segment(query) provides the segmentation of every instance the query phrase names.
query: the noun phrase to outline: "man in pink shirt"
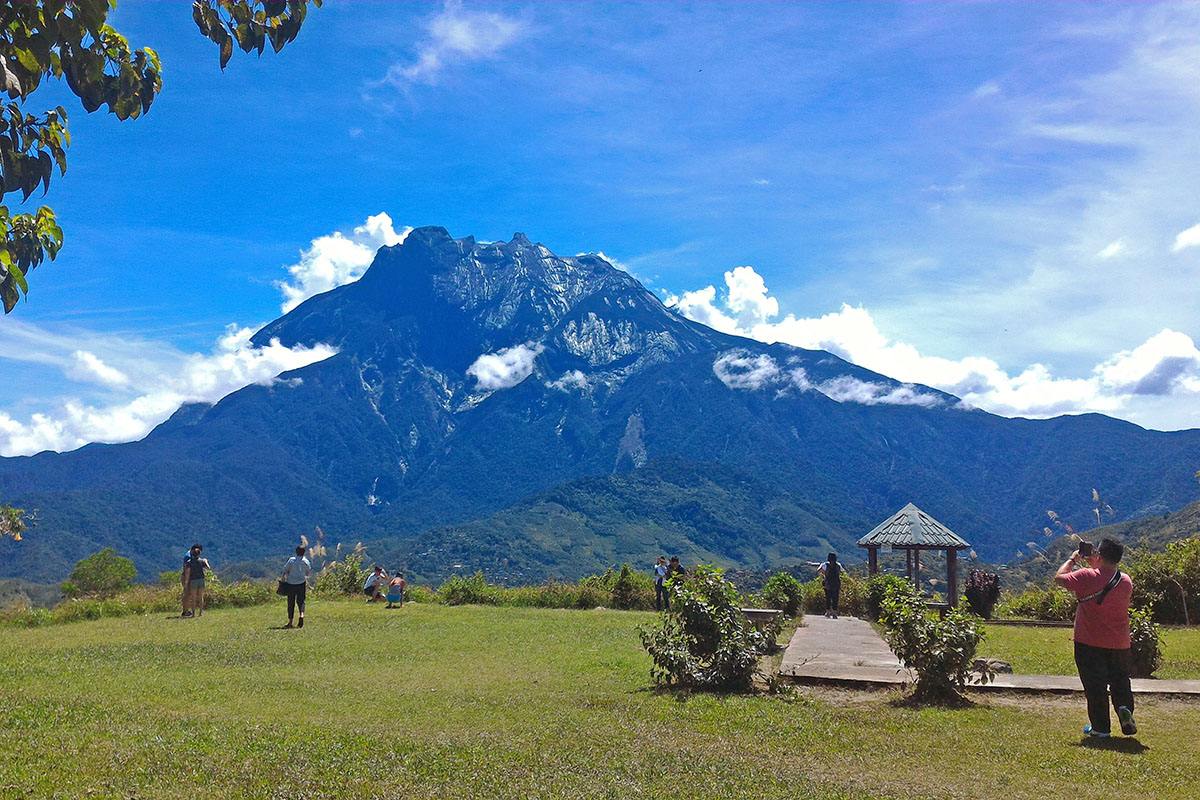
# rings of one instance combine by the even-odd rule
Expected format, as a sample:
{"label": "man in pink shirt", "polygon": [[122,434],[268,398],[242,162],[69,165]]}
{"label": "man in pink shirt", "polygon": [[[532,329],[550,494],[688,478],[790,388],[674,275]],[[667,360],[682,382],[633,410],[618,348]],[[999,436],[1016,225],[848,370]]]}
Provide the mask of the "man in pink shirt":
{"label": "man in pink shirt", "polygon": [[[1134,700],[1130,680],[1130,651],[1129,608],[1132,590],[1131,579],[1117,569],[1125,548],[1111,539],[1104,539],[1093,553],[1089,543],[1080,543],[1085,555],[1078,550],[1056,571],[1054,581],[1075,594],[1078,602],[1074,625],[1075,659],[1087,701],[1090,724],[1084,727],[1084,735],[1106,739],[1111,733],[1108,705],[1110,695],[1124,734],[1133,736],[1138,731],[1133,719]],[[1075,569],[1076,565],[1085,561],[1091,568]]]}

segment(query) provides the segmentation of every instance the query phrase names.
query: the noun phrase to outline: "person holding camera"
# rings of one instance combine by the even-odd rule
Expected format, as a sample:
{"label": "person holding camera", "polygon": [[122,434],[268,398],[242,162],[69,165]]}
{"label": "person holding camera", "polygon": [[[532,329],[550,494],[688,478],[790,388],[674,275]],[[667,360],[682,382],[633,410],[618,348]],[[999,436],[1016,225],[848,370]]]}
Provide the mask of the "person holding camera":
{"label": "person holding camera", "polygon": [[[1130,681],[1131,651],[1129,616],[1132,581],[1117,568],[1123,556],[1124,546],[1106,537],[1096,549],[1090,542],[1081,541],[1078,549],[1058,569],[1054,577],[1055,583],[1075,593],[1078,602],[1074,624],[1074,656],[1087,702],[1089,723],[1084,729],[1085,736],[1104,738],[1111,736],[1111,723],[1108,707],[1110,696],[1124,735],[1136,735],[1137,728],[1133,718],[1134,702]],[[1084,562],[1088,566],[1075,569]]]}

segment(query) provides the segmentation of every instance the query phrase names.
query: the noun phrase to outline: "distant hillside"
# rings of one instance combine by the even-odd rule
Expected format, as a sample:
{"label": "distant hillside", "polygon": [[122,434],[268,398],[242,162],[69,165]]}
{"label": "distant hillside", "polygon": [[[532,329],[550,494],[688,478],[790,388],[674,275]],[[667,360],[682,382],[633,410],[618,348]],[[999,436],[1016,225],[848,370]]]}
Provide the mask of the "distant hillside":
{"label": "distant hillside", "polygon": [[59,586],[55,584],[45,584],[33,583],[19,579],[0,579],[0,609],[6,609],[21,606],[30,608],[51,606],[58,602],[61,597]]}
{"label": "distant hillside", "polygon": [[1200,501],[1196,501],[1175,512],[1154,515],[1112,524],[1080,532],[1076,535],[1066,535],[1055,538],[1043,549],[1044,555],[1024,553],[1021,558],[1009,564],[1003,579],[1007,587],[1019,587],[1027,584],[1046,585],[1059,565],[1076,549],[1079,537],[1097,543],[1104,538],[1112,538],[1123,543],[1128,547],[1159,552],[1165,550],[1167,544],[1182,539],[1200,537]]}

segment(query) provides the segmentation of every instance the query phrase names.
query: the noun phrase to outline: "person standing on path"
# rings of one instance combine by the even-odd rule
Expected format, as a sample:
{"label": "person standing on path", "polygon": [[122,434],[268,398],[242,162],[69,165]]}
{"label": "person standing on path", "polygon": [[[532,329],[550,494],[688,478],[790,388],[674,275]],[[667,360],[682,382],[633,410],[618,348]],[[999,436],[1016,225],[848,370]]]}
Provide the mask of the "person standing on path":
{"label": "person standing on path", "polygon": [[825,618],[838,619],[841,570],[835,553],[829,552],[827,560],[818,567],[818,574],[822,579],[826,602]]}
{"label": "person standing on path", "polygon": [[654,582],[656,611],[661,611],[665,608],[669,610],[669,601],[664,584],[668,574],[668,567],[667,560],[665,556],[660,555],[657,560],[654,566]]}
{"label": "person standing on path", "polygon": [[183,613],[185,617],[199,616],[203,614],[205,599],[206,573],[212,569],[207,559],[202,556],[203,546],[199,543],[195,543],[190,549],[189,556],[184,565],[184,579],[187,595],[185,599],[185,605],[189,609]]}
{"label": "person standing on path", "polygon": [[[287,603],[288,621],[285,627],[289,629],[295,627],[304,628],[307,583],[311,572],[311,562],[305,557],[306,547],[298,546],[295,551],[295,555],[286,562],[281,579],[285,584]],[[299,610],[299,624],[294,626],[293,622],[297,605]]]}
{"label": "person standing on path", "polygon": [[[1055,583],[1075,593],[1078,602],[1074,624],[1074,656],[1087,703],[1089,723],[1084,729],[1085,736],[1107,739],[1111,734],[1111,722],[1108,707],[1110,699],[1125,735],[1135,735],[1138,730],[1133,718],[1134,704],[1130,678],[1131,665],[1129,611],[1132,589],[1132,580],[1117,569],[1125,547],[1111,539],[1104,539],[1094,553],[1091,543],[1080,541],[1080,547],[1059,568],[1054,577]],[[1085,562],[1089,567],[1075,569],[1076,565]]]}

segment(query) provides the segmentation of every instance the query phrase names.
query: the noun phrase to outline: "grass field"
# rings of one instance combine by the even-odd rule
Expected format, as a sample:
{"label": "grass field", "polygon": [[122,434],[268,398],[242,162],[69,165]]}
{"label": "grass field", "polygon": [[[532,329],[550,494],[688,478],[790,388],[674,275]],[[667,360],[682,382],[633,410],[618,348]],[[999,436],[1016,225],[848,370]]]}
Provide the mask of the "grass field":
{"label": "grass field", "polygon": [[0,798],[637,798],[1057,798],[1113,795],[1115,781],[1141,799],[1199,796],[1200,704],[1151,700],[1138,707],[1142,736],[1090,748],[1078,734],[1085,720],[1082,699],[978,695],[978,705],[964,710],[909,709],[889,693],[809,691],[793,702],[776,696],[702,696],[653,691],[635,627],[654,618],[642,613],[411,605],[398,612],[351,602],[313,602],[305,630],[271,630],[283,617],[279,605],[211,612],[196,620],[136,616],[30,630],[0,628]]}
{"label": "grass field", "polygon": [[[979,650],[979,655],[1002,659],[1012,664],[1015,673],[1076,675],[1073,657],[1072,628],[1044,628],[996,625],[986,625],[987,637]],[[1162,634],[1163,665],[1155,674],[1156,678],[1189,679],[1200,679],[1200,628],[1164,628]]]}

